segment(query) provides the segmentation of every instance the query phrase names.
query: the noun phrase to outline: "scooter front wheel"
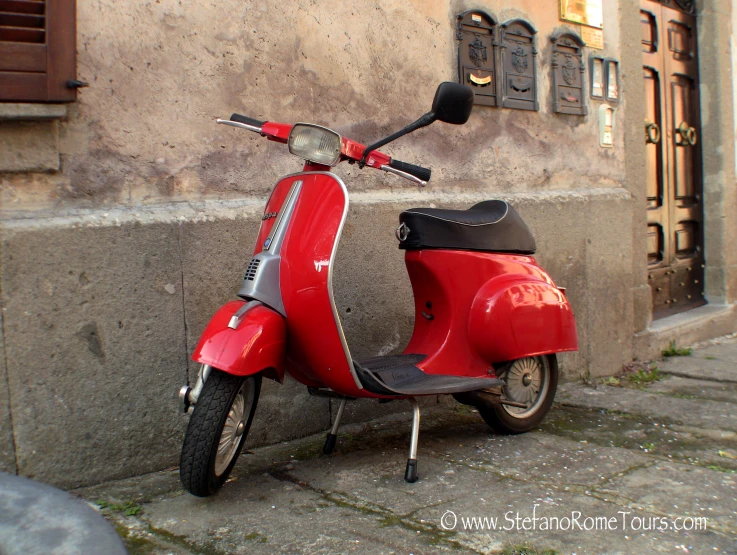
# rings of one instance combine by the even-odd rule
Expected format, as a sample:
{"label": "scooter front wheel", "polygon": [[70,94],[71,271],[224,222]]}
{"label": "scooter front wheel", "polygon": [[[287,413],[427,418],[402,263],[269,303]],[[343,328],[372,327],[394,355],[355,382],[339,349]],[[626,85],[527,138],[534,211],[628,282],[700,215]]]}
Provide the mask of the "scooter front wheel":
{"label": "scooter front wheel", "polygon": [[532,430],[540,424],[552,405],[558,383],[558,367],[556,355],[544,356],[528,357],[512,361],[500,375],[505,382],[503,389],[503,397],[508,400],[526,404],[525,408],[500,404],[489,407],[478,407],[479,413],[487,424],[497,432],[505,434],[518,434]]}
{"label": "scooter front wheel", "polygon": [[213,369],[204,385],[191,417],[185,436],[180,459],[180,478],[185,489],[195,496],[206,497],[215,493],[223,486],[235,464],[245,442],[253,420],[260,392],[261,382],[261,375],[245,377],[235,376]]}

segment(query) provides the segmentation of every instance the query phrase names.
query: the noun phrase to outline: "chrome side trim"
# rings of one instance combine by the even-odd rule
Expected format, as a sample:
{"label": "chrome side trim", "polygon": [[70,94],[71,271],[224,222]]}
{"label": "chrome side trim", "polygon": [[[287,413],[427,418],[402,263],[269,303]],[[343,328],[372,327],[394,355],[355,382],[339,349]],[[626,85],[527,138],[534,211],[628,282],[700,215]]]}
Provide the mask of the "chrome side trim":
{"label": "chrome side trim", "polygon": [[234,330],[236,330],[244,319],[246,315],[249,311],[257,306],[263,305],[260,301],[255,300],[246,303],[232,316],[229,322],[228,327]]}
{"label": "chrome side trim", "polygon": [[294,181],[277,216],[277,219],[268,237],[268,246],[264,246],[264,250],[269,250],[273,255],[278,255],[285,236],[287,227],[295,206],[297,197],[301,188],[303,182],[300,180]]}

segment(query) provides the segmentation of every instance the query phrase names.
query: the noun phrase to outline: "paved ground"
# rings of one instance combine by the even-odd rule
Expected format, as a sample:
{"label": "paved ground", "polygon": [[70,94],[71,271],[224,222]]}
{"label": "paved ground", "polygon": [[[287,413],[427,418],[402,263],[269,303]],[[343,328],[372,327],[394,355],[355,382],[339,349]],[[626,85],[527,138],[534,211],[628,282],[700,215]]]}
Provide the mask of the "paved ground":
{"label": "paved ground", "polygon": [[[509,438],[491,434],[475,412],[460,406],[424,410],[420,441],[420,482],[404,484],[403,476],[410,425],[408,414],[398,414],[368,424],[343,427],[335,455],[320,457],[322,435],[266,448],[242,456],[231,480],[215,498],[197,499],[180,490],[176,469],[76,491],[78,495],[98,505],[125,538],[131,553],[179,554],[458,553],[552,554],[737,553],[737,338],[694,351],[692,356],[673,357],[657,363],[658,371],[635,371],[606,385],[566,384],[559,392],[556,405],[538,431]],[[467,530],[463,519],[486,517],[486,530]]]}

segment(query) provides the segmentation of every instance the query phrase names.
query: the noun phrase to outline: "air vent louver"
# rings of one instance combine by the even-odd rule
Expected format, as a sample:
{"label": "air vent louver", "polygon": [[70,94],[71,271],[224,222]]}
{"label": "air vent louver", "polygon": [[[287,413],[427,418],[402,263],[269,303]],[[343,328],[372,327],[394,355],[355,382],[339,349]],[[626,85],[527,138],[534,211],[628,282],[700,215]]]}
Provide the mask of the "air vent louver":
{"label": "air vent louver", "polygon": [[254,281],[260,261],[259,259],[253,258],[249,263],[244,276],[244,280]]}

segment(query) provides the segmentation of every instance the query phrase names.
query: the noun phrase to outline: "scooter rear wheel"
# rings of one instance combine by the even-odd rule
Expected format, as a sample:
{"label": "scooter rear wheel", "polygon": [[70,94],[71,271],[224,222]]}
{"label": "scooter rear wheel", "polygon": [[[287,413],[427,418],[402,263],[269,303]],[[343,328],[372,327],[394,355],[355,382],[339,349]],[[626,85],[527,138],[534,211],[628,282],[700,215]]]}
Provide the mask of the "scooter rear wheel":
{"label": "scooter rear wheel", "polygon": [[235,376],[213,369],[204,385],[191,417],[185,436],[180,459],[180,478],[185,489],[195,496],[206,497],[215,493],[223,486],[236,462],[245,442],[253,420],[261,387],[261,375],[245,377]]}
{"label": "scooter rear wheel", "polygon": [[505,382],[503,393],[506,399],[527,404],[527,408],[519,408],[501,404],[488,407],[478,407],[479,413],[487,424],[496,431],[503,434],[518,434],[532,430],[540,424],[551,407],[557,387],[558,377],[558,367],[556,355],[521,358],[511,362],[500,376]]}

